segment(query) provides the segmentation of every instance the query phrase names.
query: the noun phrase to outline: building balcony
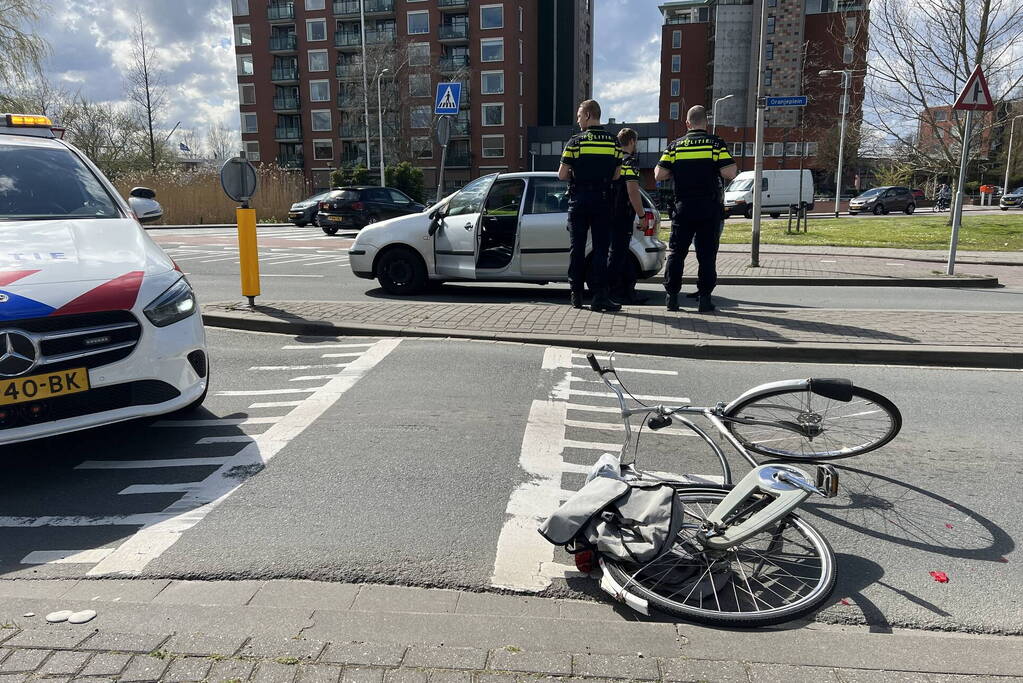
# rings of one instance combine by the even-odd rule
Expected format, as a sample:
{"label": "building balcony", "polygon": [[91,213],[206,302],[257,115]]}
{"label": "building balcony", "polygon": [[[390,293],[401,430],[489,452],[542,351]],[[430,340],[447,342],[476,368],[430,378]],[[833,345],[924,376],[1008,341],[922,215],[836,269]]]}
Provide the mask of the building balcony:
{"label": "building balcony", "polygon": [[359,47],[362,45],[361,32],[347,32],[335,32],[335,47],[342,48],[348,48]]}
{"label": "building balcony", "polygon": [[295,96],[275,96],[273,99],[273,111],[278,112],[296,111],[300,109],[301,102],[299,98]]}
{"label": "building balcony", "polygon": [[450,43],[467,42],[469,38],[469,28],[467,24],[441,24],[439,28],[439,33],[438,37],[441,42]]}
{"label": "building balcony", "polygon": [[270,52],[292,52],[297,50],[297,36],[294,34],[281,35],[271,36],[269,46]]}
{"label": "building balcony", "polygon": [[342,153],[340,160],[341,166],[351,166],[366,165],[366,160],[365,155],[354,153]]}
{"label": "building balcony", "polygon": [[466,137],[470,135],[470,122],[468,118],[460,116],[451,122],[450,132],[452,137]]}
{"label": "building balcony", "polygon": [[439,70],[443,72],[453,72],[469,67],[469,57],[464,55],[456,55],[454,56],[443,56],[439,59],[438,66]]}
{"label": "building balcony", "polygon": [[289,67],[273,67],[271,71],[271,82],[297,82],[299,79],[299,71],[297,66],[291,66]]}
{"label": "building balcony", "polygon": [[442,11],[467,11],[469,4],[468,0],[438,0],[438,8]]}
{"label": "building balcony", "polygon": [[361,78],[363,71],[361,64],[336,64],[336,77],[339,79],[350,79]]}
{"label": "building balcony", "polygon": [[267,8],[267,19],[272,22],[277,21],[293,21],[295,17],[294,3],[270,2]]}
{"label": "building balcony", "polygon": [[[342,49],[357,48],[362,45],[362,37],[361,32],[346,32],[335,32],[335,47]],[[397,33],[393,30],[366,30],[366,41],[367,45],[381,44],[390,44],[395,42]]]}
{"label": "building balcony", "polygon": [[277,166],[283,169],[300,169],[304,167],[304,157],[300,155],[296,156],[290,155],[279,155],[276,160]]}
{"label": "building balcony", "polygon": [[342,124],[339,128],[339,137],[353,139],[363,139],[366,134],[366,128],[364,124]]}
{"label": "building balcony", "polygon": [[367,44],[390,44],[395,42],[396,38],[396,32],[392,29],[379,29],[377,30],[367,30],[366,35]]}
{"label": "building balcony", "polygon": [[277,126],[275,129],[275,140],[279,142],[293,142],[302,140],[302,129],[298,126]]}
{"label": "building balcony", "polygon": [[394,0],[364,0],[365,4],[364,10],[360,6],[360,0],[340,0],[333,3],[333,11],[334,15],[342,17],[358,17],[364,11],[365,15],[370,16],[394,13]]}
{"label": "building balcony", "polygon": [[450,168],[471,167],[471,162],[470,155],[467,153],[461,153],[459,152],[453,153],[449,151],[445,159],[445,167]]}

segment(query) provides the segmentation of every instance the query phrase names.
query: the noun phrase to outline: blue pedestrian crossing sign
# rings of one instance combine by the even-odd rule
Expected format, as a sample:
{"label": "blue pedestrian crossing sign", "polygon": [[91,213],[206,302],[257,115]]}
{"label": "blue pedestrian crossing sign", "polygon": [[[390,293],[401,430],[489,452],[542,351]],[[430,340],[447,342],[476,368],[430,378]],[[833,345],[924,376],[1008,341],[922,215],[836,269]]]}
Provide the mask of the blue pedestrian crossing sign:
{"label": "blue pedestrian crossing sign", "polygon": [[439,83],[437,89],[434,114],[438,115],[456,115],[459,113],[460,93],[462,84],[459,82],[451,82],[447,83]]}

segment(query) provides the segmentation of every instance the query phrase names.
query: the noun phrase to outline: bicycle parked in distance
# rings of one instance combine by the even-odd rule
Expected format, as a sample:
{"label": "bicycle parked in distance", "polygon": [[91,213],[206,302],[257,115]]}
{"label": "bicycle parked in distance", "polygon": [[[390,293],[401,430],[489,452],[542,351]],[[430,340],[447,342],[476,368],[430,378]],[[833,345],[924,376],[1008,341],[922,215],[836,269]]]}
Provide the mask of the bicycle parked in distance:
{"label": "bicycle parked in distance", "polygon": [[[649,604],[664,612],[711,625],[743,627],[780,623],[810,612],[828,598],[835,585],[835,555],[822,533],[792,512],[811,495],[834,497],[838,490],[838,473],[832,466],[816,462],[861,455],[886,445],[900,432],[902,419],[898,408],[886,398],[843,379],[808,379],[781,381],[754,387],[730,402],[710,407],[647,405],[634,398],[618,377],[612,352],[608,366],[603,368],[593,354],[586,355],[592,368],[617,397],[626,432],[619,462],[626,460],[633,438],[630,417],[641,414],[652,431],[664,428],[677,421],[700,437],[716,455],[722,468],[722,485],[698,484],[642,471],[634,463],[621,465],[622,476],[658,480],[673,487],[682,515],[671,524],[678,530],[655,559],[644,563],[627,563],[600,556],[601,588],[617,599],[646,614]],[[728,461],[717,441],[686,416],[702,416],[753,469],[734,486]],[[777,462],[760,465],[750,452],[771,458],[816,464],[815,477],[799,467]],[[628,406],[627,393],[637,406]]]}

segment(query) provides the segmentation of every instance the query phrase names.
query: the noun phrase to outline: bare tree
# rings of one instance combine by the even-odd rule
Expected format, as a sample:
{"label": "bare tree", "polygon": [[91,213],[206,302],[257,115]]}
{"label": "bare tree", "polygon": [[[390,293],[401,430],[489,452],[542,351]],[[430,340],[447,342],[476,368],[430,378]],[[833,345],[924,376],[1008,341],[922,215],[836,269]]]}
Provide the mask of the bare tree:
{"label": "bare tree", "polygon": [[33,33],[32,28],[48,10],[48,3],[44,0],[3,0],[0,4],[0,85],[11,86],[25,82],[41,72],[42,62],[49,52],[49,47],[43,38]]}
{"label": "bare tree", "polygon": [[[953,118],[950,135],[920,140],[920,131],[940,129],[939,109],[952,104],[977,64],[983,68],[995,103],[1001,103],[1023,83],[1023,52],[1018,49],[1023,33],[1018,0],[931,0],[925,3],[902,0],[875,0],[871,4],[870,71],[867,82],[866,107],[871,115],[868,119],[892,144],[911,157],[907,160],[922,171],[953,175],[958,165],[965,125],[965,119]],[[996,116],[981,118],[974,127],[974,142],[991,136],[991,128],[1002,125]],[[984,145],[972,144],[970,154],[975,158],[985,153]]]}
{"label": "bare tree", "polygon": [[[180,131],[178,151],[184,154],[187,158],[194,159],[198,159],[204,156],[204,145],[201,133],[194,129],[185,129]],[[181,143],[188,149],[181,149]]]}
{"label": "bare tree", "polygon": [[214,160],[225,160],[234,156],[239,151],[241,143],[235,132],[230,129],[222,122],[217,122],[209,125],[206,135],[206,141],[208,150]]}
{"label": "bare tree", "polygon": [[134,113],[145,127],[148,135],[151,166],[155,170],[158,164],[157,143],[155,130],[167,101],[164,75],[156,58],[155,51],[147,31],[141,11],[136,15],[132,46],[132,62],[126,74],[125,85],[126,94],[133,107]]}

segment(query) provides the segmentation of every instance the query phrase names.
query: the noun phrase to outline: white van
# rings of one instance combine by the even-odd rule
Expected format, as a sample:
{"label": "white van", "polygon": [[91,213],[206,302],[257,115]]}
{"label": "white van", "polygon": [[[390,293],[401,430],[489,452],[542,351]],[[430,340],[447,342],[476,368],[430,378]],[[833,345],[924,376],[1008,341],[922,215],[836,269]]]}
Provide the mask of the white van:
{"label": "white van", "polygon": [[[788,213],[790,205],[799,204],[801,198],[809,210],[813,208],[814,187],[810,170],[764,170],[762,184],[762,204],[761,213],[770,214],[772,218],[777,218],[784,213]],[[755,171],[745,171],[738,174],[725,190],[725,215],[730,216],[739,215],[752,218]],[[802,174],[802,184],[800,188],[800,174]]]}

